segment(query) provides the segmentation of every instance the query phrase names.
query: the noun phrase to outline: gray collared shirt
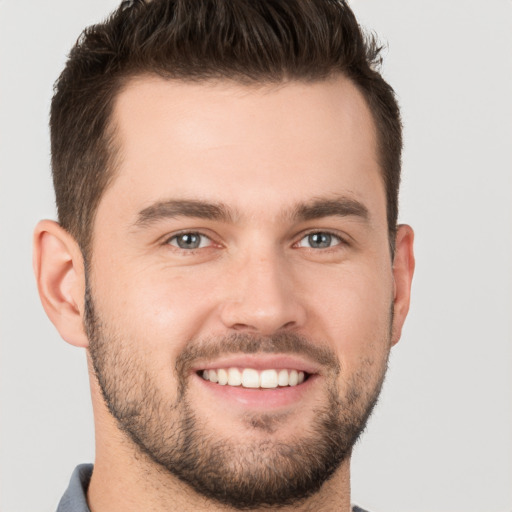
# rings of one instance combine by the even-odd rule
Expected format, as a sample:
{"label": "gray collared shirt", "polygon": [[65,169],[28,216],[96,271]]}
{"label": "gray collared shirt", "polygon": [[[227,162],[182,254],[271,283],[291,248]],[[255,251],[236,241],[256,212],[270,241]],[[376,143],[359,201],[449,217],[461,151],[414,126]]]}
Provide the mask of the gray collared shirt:
{"label": "gray collared shirt", "polygon": [[69,485],[66,491],[60,501],[56,512],[90,512],[86,499],[86,495],[93,469],[93,464],[82,464],[76,467],[71,477]]}
{"label": "gray collared shirt", "polygon": [[[82,464],[76,467],[71,477],[69,485],[61,500],[60,501],[56,512],[90,512],[86,499],[86,495],[93,469],[93,464]],[[354,505],[351,512],[367,512],[362,509]]]}

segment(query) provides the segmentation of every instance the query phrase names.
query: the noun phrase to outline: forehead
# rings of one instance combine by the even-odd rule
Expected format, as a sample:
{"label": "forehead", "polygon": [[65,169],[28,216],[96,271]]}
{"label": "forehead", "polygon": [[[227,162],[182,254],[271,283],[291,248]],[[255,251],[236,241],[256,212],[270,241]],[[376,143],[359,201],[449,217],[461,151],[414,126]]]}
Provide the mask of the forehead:
{"label": "forehead", "polygon": [[340,76],[328,80],[312,83],[293,82],[277,85],[249,86],[226,82],[191,83],[148,77],[132,79],[118,96],[114,109],[113,120],[120,157],[114,180],[100,203],[117,208],[124,202],[137,212],[153,202],[170,198],[206,200],[231,204],[238,210],[250,213],[275,212],[290,203],[307,201],[308,197],[345,194],[363,201],[365,193],[376,194],[385,210],[384,193],[376,152],[376,134],[372,116],[362,95],[348,79]]}

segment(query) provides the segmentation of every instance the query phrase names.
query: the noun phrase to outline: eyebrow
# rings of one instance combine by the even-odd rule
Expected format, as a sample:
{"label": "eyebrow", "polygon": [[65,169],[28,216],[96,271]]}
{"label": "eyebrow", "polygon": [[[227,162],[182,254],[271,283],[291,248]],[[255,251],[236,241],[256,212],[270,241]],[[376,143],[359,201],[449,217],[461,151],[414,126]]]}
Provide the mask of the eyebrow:
{"label": "eyebrow", "polygon": [[[241,215],[223,203],[213,203],[200,200],[176,200],[172,199],[157,202],[141,210],[134,225],[138,227],[147,227],[158,221],[180,217],[198,218],[218,221],[228,223],[234,223]],[[346,217],[350,216],[357,217],[365,221],[369,221],[369,212],[366,206],[355,199],[343,196],[332,199],[317,198],[309,202],[298,203],[291,210],[283,212],[283,217],[296,222],[303,222],[331,216]]]}
{"label": "eyebrow", "polygon": [[179,217],[187,217],[207,219],[232,223],[234,222],[234,212],[222,203],[213,203],[197,200],[168,200],[158,202],[145,208],[139,212],[135,226],[140,227],[145,227],[161,220]]}
{"label": "eyebrow", "polygon": [[315,199],[311,202],[307,203],[299,203],[295,208],[291,217],[299,221],[307,221],[332,216],[346,217],[350,216],[357,217],[365,221],[369,221],[369,213],[368,209],[364,204],[357,200],[343,196],[332,199]]}

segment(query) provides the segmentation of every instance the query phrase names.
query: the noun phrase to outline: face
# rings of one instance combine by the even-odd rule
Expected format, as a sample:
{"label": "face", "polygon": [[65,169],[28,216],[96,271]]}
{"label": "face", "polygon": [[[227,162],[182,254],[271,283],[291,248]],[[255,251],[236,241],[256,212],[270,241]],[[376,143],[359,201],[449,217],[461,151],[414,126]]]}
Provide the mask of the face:
{"label": "face", "polygon": [[95,221],[88,278],[86,326],[90,343],[90,354],[106,403],[129,442],[148,459],[207,497],[239,508],[292,503],[316,492],[347,458],[379,394],[392,341],[394,286],[386,220],[385,192],[377,160],[374,124],[361,94],[343,77],[313,84],[292,83],[275,87],[252,88],[233,84],[186,84],[147,77],[132,82],[118,97],[114,117],[121,158],[115,178],[102,197]]}

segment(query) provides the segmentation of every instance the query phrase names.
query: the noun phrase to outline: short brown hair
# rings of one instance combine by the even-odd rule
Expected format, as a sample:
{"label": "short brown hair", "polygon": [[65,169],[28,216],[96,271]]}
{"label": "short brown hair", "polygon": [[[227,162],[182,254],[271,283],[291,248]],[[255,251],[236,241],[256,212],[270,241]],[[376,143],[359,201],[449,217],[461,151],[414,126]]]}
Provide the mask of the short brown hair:
{"label": "short brown hair", "polygon": [[393,91],[378,72],[380,49],[374,37],[366,35],[360,28],[354,15],[344,0],[138,0],[125,2],[102,23],[86,28],[71,51],[66,66],[55,85],[50,121],[53,177],[59,221],[77,240],[85,254],[89,252],[94,216],[101,197],[115,171],[115,138],[110,123],[115,99],[124,85],[136,75],[155,74],[171,80],[198,81],[228,79],[243,83],[277,83],[287,81],[319,81],[338,73],[350,78],[364,96],[374,117],[378,135],[378,152],[386,191],[388,228],[392,247],[397,223],[402,141],[400,113]]}

